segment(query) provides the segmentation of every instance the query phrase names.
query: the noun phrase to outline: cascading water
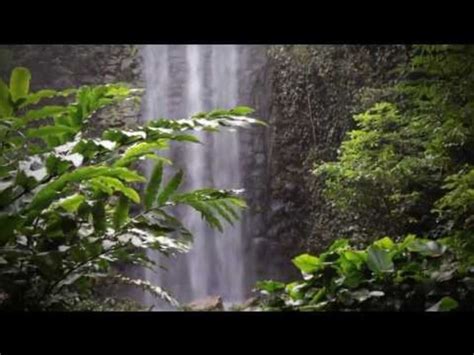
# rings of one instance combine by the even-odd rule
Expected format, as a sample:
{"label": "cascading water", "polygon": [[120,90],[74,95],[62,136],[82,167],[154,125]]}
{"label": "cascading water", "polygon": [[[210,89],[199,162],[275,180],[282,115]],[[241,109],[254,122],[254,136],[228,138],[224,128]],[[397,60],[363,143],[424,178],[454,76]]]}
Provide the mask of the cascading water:
{"label": "cascading water", "polygon": [[[201,111],[207,111],[217,108],[230,108],[239,104],[239,74],[245,62],[243,53],[236,45],[147,45],[143,50],[146,87],[144,119],[169,118],[182,118]],[[244,246],[241,224],[237,222],[234,226],[226,225],[223,233],[216,232],[208,227],[197,212],[183,208],[175,212],[195,237],[193,248],[188,254],[172,259],[153,254],[154,259],[166,267],[167,271],[147,271],[146,279],[168,290],[181,302],[186,302],[212,295],[221,295],[226,303],[243,302],[246,292],[244,278],[244,266],[247,261]],[[238,188],[242,186],[239,156],[239,132],[223,131],[215,134],[201,132],[197,134],[204,145],[188,143],[173,146],[169,154],[174,162],[174,168],[183,168],[186,174],[183,189],[188,190],[206,187],[227,188]],[[144,302],[149,305],[156,305],[158,300],[147,298]],[[146,168],[151,171],[151,165]]]}

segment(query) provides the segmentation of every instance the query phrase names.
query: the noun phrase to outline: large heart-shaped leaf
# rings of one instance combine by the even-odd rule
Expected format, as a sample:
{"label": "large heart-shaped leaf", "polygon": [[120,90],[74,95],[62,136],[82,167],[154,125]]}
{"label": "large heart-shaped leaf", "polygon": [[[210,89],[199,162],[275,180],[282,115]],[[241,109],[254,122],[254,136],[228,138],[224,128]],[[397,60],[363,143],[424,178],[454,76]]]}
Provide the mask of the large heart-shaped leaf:
{"label": "large heart-shaped leaf", "polygon": [[391,254],[387,251],[373,244],[368,250],[367,264],[370,269],[371,270],[376,273],[393,272],[394,270],[394,266]]}
{"label": "large heart-shaped leaf", "polygon": [[298,256],[292,260],[293,264],[301,271],[305,273],[312,273],[320,269],[323,265],[323,264],[319,258],[308,254],[303,254]]}

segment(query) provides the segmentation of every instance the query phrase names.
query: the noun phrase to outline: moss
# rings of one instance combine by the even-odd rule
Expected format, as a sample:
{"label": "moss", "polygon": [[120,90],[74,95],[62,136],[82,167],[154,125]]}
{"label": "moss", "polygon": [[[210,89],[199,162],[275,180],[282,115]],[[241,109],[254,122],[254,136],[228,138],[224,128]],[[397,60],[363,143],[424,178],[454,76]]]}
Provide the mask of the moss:
{"label": "moss", "polygon": [[270,218],[271,237],[277,239],[290,257],[299,252],[306,251],[318,252],[342,234],[357,240],[363,238],[364,231],[356,228],[351,217],[343,215],[332,207],[331,201],[327,201],[322,194],[324,185],[322,180],[312,176],[311,171],[318,162],[336,160],[337,150],[345,135],[354,125],[352,118],[353,114],[360,111],[384,93],[383,86],[398,78],[393,69],[405,58],[406,52],[404,46],[318,45],[300,45],[296,46],[273,46],[268,52],[274,77],[272,97],[273,110],[271,123],[272,131],[271,143],[272,155],[270,170],[271,182],[271,199],[280,203],[285,207],[273,212]]}

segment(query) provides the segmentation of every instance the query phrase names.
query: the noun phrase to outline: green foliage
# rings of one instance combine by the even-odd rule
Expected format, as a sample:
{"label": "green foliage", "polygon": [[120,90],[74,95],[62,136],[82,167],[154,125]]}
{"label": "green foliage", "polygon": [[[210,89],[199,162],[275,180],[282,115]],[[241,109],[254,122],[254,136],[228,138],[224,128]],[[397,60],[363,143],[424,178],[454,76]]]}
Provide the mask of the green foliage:
{"label": "green foliage", "polygon": [[[165,185],[162,181],[164,166],[172,162],[158,154],[173,141],[188,143],[200,142],[189,131],[202,129],[216,131],[222,127],[242,127],[261,122],[245,116],[253,110],[244,107],[201,113],[190,118],[174,120],[162,119],[149,122],[132,130],[108,129],[101,136],[85,138],[83,133],[88,122],[98,110],[125,100],[135,98],[138,91],[122,85],[112,84],[59,91],[43,90],[33,93],[29,91],[30,74],[26,68],[16,68],[12,73],[9,87],[0,80],[0,222],[2,229],[0,240],[0,292],[2,296],[1,309],[32,310],[60,310],[94,308],[106,308],[111,304],[110,300],[99,300],[96,291],[97,287],[108,282],[117,282],[141,288],[175,305],[176,301],[161,288],[141,280],[135,280],[114,273],[112,266],[119,262],[152,267],[154,263],[146,255],[148,249],[156,250],[168,256],[189,251],[193,237],[183,224],[171,215],[174,205],[185,204],[199,210],[212,227],[222,229],[222,220],[231,221],[239,217],[235,209],[245,208],[245,203],[230,190],[224,191],[209,189],[180,192],[179,187],[184,177],[184,171],[177,172]],[[158,161],[149,182],[138,170],[138,162],[145,159]],[[64,101],[64,105],[51,105],[48,100],[59,97]]]}
{"label": "green foliage", "polygon": [[307,273],[311,273],[317,270],[322,267],[322,263],[319,258],[307,254],[303,254],[293,259],[293,262],[296,267],[302,272]]}
{"label": "green foliage", "polygon": [[381,232],[400,236],[409,233],[433,237],[472,229],[474,206],[473,202],[474,126],[473,112],[474,104],[474,47],[470,45],[451,45],[447,46],[414,46],[410,63],[402,69],[403,79],[394,87],[390,88],[392,93],[385,102],[379,102],[367,111],[355,116],[357,128],[349,133],[348,138],[341,146],[338,161],[325,163],[317,167],[315,173],[326,178],[326,196],[338,207],[356,217],[359,222],[367,227],[376,224],[378,228],[375,232],[368,228],[366,238],[373,238]]}
{"label": "green foliage", "polygon": [[212,227],[216,228],[222,232],[223,228],[222,224],[218,217],[224,219],[231,224],[239,218],[236,209],[245,208],[246,206],[245,202],[237,196],[242,191],[238,190],[227,190],[201,189],[189,193],[177,194],[172,199],[174,202],[188,205],[197,211],[201,213],[202,218]]}
{"label": "green foliage", "polygon": [[148,209],[152,207],[154,202],[156,199],[158,194],[162,179],[163,171],[163,162],[158,162],[155,166],[151,175],[151,177],[145,191],[145,207]]}
{"label": "green foliage", "polygon": [[13,69],[10,79],[10,88],[11,99],[13,103],[17,103],[19,99],[25,98],[29,94],[29,90],[31,75],[28,69],[20,67]]}
{"label": "green foliage", "polygon": [[[263,297],[259,306],[264,310],[323,311],[434,311],[472,310],[474,298],[473,286],[474,276],[473,269],[467,270],[460,261],[454,248],[448,247],[450,241],[449,237],[439,242],[416,238],[412,235],[397,243],[387,238],[378,240],[365,249],[360,250],[351,247],[345,239],[343,243],[336,241],[328,250],[317,257],[303,254],[292,260],[302,273],[303,280],[286,284],[274,281],[262,281],[256,284]],[[426,252],[426,250],[436,250],[437,252]]]}
{"label": "green foliage", "polygon": [[170,197],[178,188],[183,178],[183,174],[184,174],[182,170],[180,170],[172,177],[168,183],[159,194],[157,197],[157,204],[158,206],[162,206],[167,202]]}
{"label": "green foliage", "polygon": [[[367,248],[353,249],[345,239],[337,240],[328,250],[317,257],[306,254],[299,256],[292,261],[302,271],[303,279],[283,286],[273,282],[258,283],[258,288],[266,295],[261,304],[265,310],[406,310],[427,311],[473,310],[474,241],[473,237],[474,211],[474,45],[413,46],[410,62],[399,70],[402,75],[398,84],[385,90],[386,97],[366,111],[355,116],[356,127],[341,145],[337,161],[323,163],[315,168],[315,174],[323,177],[325,184],[325,195],[340,211],[352,217],[352,222],[360,225]],[[397,242],[387,237],[373,241],[381,233],[392,235]]]}

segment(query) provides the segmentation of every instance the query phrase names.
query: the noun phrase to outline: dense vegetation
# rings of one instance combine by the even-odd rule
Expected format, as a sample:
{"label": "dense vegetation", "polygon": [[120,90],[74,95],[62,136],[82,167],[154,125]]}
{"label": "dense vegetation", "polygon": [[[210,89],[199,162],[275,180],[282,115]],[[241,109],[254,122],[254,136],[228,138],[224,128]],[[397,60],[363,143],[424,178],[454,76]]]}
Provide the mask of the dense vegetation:
{"label": "dense vegetation", "polygon": [[[124,309],[131,309],[129,304],[104,295],[100,286],[118,282],[140,287],[175,305],[177,301],[158,286],[143,280],[135,280],[119,273],[114,267],[118,262],[152,267],[154,262],[147,257],[147,249],[153,249],[167,255],[189,251],[193,236],[170,212],[176,204],[184,204],[198,211],[210,226],[222,230],[224,220],[231,223],[238,218],[238,210],[245,207],[245,202],[232,191],[203,188],[195,191],[179,192],[179,187],[184,177],[184,171],[174,172],[169,180],[165,181],[171,161],[157,153],[167,148],[171,141],[195,144],[200,141],[187,131],[195,130],[218,131],[220,127],[235,126],[241,127],[259,122],[245,116],[253,111],[245,106],[197,114],[189,118],[173,120],[157,119],[131,130],[106,129],[100,138],[86,133],[90,118],[100,110],[123,101],[136,99],[139,92],[124,85],[105,85],[57,91],[47,89],[30,93],[30,73],[25,67],[12,70],[9,85],[0,79],[0,308],[6,310],[37,310],[108,309],[120,306]],[[155,166],[148,180],[142,174],[138,162],[146,159],[155,160]]]}
{"label": "dense vegetation", "polygon": [[[25,67],[12,70],[8,83],[0,81],[0,310],[136,310],[138,305],[107,293],[108,286],[118,283],[141,288],[178,307],[178,302],[163,289],[144,280],[130,278],[115,267],[120,264],[159,267],[146,254],[150,248],[168,256],[189,251],[192,245],[192,235],[172,213],[176,205],[183,204],[199,212],[210,226],[222,231],[224,221],[233,223],[246,205],[235,190],[218,190],[208,187],[183,193],[179,189],[186,174],[172,169],[170,160],[161,154],[172,141],[181,144],[201,144],[191,131],[202,130],[216,132],[222,127],[241,127],[261,123],[246,116],[253,111],[246,107],[200,113],[188,118],[172,120],[160,118],[130,129],[107,129],[100,134],[89,130],[88,125],[98,113],[126,100],[139,100],[140,91],[121,84],[89,86],[59,91],[46,89],[30,93],[30,73]],[[315,164],[313,174],[324,180],[324,196],[342,214],[350,216],[362,236],[350,239],[343,235],[324,251],[313,256],[311,250],[292,259],[303,278],[287,283],[269,280],[257,282],[258,310],[329,311],[432,311],[474,310],[474,47],[467,45],[412,46],[408,63],[399,68],[398,83],[370,93],[371,107],[354,117],[356,128],[350,132],[340,147],[337,160]],[[155,161],[149,178],[145,177],[140,161]]]}
{"label": "dense vegetation", "polygon": [[[318,257],[306,254],[292,260],[303,273],[303,280],[287,284],[271,281],[260,282],[257,286],[265,296],[262,302],[263,309],[320,310],[431,310],[473,309],[474,245],[473,231],[474,211],[474,47],[467,45],[413,46],[409,63],[400,69],[400,82],[382,91],[379,101],[366,111],[354,117],[358,128],[350,132],[340,149],[338,160],[317,166],[314,173],[325,178],[325,195],[341,212],[352,214],[365,231],[365,245],[355,249],[344,239],[339,240]],[[375,234],[374,230],[384,230],[387,237],[374,241],[382,236]]]}

